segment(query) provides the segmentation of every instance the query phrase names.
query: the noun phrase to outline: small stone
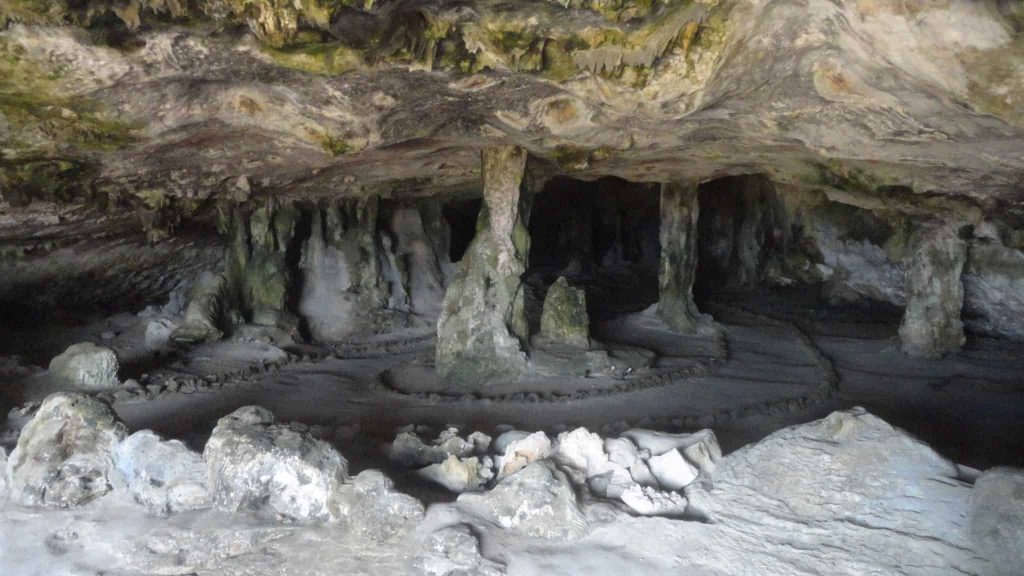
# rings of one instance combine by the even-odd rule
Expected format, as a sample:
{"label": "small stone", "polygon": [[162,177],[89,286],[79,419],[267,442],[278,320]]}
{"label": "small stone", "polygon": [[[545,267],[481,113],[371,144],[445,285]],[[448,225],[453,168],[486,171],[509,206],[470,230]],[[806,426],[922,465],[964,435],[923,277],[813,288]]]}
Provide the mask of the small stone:
{"label": "small stone", "polygon": [[686,512],[687,504],[686,498],[677,492],[662,492],[650,487],[643,487],[636,484],[626,489],[619,498],[631,509],[638,514],[645,516],[657,516],[680,517]]}
{"label": "small stone", "polygon": [[439,464],[432,464],[417,471],[418,476],[436,483],[455,493],[462,493],[468,491],[480,489],[487,479],[481,474],[481,467],[480,461],[477,457],[459,458],[451,454],[445,461]]}

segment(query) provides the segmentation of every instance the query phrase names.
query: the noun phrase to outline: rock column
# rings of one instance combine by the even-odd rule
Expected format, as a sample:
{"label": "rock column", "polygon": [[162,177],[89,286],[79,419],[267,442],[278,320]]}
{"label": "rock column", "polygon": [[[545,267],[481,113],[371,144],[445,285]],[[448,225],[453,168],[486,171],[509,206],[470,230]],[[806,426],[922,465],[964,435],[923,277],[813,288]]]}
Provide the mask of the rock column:
{"label": "rock column", "polygon": [[923,227],[916,232],[913,241],[914,248],[906,273],[907,304],[899,331],[903,351],[908,355],[935,358],[959,349],[965,341],[961,312],[963,306],[964,292],[961,277],[967,254],[966,244],[951,226],[938,227]]}
{"label": "rock column", "polygon": [[660,295],[657,313],[673,329],[682,332],[694,332],[701,316],[693,299],[692,288],[694,283],[697,258],[698,193],[696,185],[663,184],[661,191],[661,220],[660,229],[661,261],[659,273],[659,285]]}
{"label": "rock column", "polygon": [[476,234],[446,292],[438,326],[436,361],[439,372],[447,381],[466,386],[476,386],[490,381],[515,379],[526,369],[527,361],[523,346],[529,339],[521,277],[525,271],[530,241],[525,221],[529,197],[521,193],[527,156],[525,149],[509,146],[486,149],[482,155],[483,202],[478,221]]}

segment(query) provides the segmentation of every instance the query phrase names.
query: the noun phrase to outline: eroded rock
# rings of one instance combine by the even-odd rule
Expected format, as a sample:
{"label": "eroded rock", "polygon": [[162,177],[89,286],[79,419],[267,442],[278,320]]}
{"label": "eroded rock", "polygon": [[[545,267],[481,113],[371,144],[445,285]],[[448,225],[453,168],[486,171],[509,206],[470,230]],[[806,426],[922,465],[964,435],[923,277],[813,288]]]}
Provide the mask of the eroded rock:
{"label": "eroded rock", "polygon": [[414,561],[415,568],[427,576],[499,576],[505,573],[504,567],[481,556],[478,539],[467,525],[456,525],[443,528],[428,535],[423,540],[421,549]]}
{"label": "eroded rock", "polygon": [[117,388],[120,384],[118,377],[119,362],[113,350],[87,342],[70,346],[63,353],[52,359],[49,365],[49,372],[55,377],[84,391],[103,391]]}
{"label": "eroded rock", "polygon": [[498,475],[499,479],[517,472],[531,463],[549,457],[552,452],[552,445],[550,440],[544,432],[538,431],[520,439],[507,443],[502,455],[497,459]]}
{"label": "eroded rock", "polygon": [[663,184],[661,192],[661,224],[660,229],[661,263],[659,273],[659,299],[657,314],[673,329],[682,332],[692,332],[696,329],[701,317],[693,298],[692,289],[696,274],[697,254],[698,217],[699,213],[697,187],[693,185]]}
{"label": "eroded rock", "polygon": [[206,507],[210,502],[206,481],[206,466],[201,454],[194,452],[178,440],[165,440],[150,430],[143,430],[134,433],[120,443],[114,453],[115,463],[135,500],[156,514],[172,514],[183,511]]}
{"label": "eroded rock", "polygon": [[126,435],[126,429],[106,403],[79,393],[56,393],[46,398],[35,415],[22,429],[17,445],[8,458],[6,469],[11,498],[20,504],[59,507],[75,506],[87,503],[107,493],[112,489],[117,473],[114,466],[113,452]]}
{"label": "eroded rock", "polygon": [[980,552],[993,563],[993,573],[1007,576],[1020,572],[1024,542],[1024,470],[1008,468],[996,468],[985,472],[974,484],[973,507],[971,514],[971,535]]}
{"label": "eroded rock", "polygon": [[273,414],[261,407],[249,406],[241,408],[219,420],[204,449],[210,491],[215,505],[227,511],[264,511],[288,520],[323,521],[333,518],[330,504],[331,497],[347,476],[347,461],[330,445],[290,426],[275,424]]}
{"label": "eroded rock", "polygon": [[549,288],[544,300],[541,318],[541,336],[549,341],[580,348],[589,348],[589,317],[586,310],[586,295],[584,291],[570,286],[564,276],[560,276]]}
{"label": "eroded rock", "polygon": [[379,470],[365,470],[338,487],[334,500],[339,516],[343,517],[351,529],[361,536],[378,541],[390,541],[400,538],[422,520],[424,515],[424,507],[416,498],[394,490],[394,482]]}
{"label": "eroded rock", "polygon": [[936,227],[924,227],[916,233],[914,240],[915,248],[906,274],[907,290],[907,304],[899,331],[903,351],[909,355],[933,358],[958,350],[965,341],[961,312],[963,307],[964,293],[961,276],[967,255],[966,243],[960,238],[956,229],[949,226]]}
{"label": "eroded rock", "polygon": [[467,493],[458,497],[458,504],[518,535],[557,540],[576,539],[587,532],[588,522],[579,507],[572,487],[566,476],[549,461],[536,461],[521,470],[500,480],[494,488],[484,493]]}

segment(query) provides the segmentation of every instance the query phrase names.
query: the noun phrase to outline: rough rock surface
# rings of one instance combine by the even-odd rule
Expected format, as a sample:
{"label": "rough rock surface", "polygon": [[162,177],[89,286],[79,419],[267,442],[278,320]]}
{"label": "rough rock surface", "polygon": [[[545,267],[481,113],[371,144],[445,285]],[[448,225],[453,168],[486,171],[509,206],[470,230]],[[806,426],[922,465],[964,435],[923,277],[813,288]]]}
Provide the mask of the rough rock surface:
{"label": "rough rock surface", "polygon": [[907,304],[899,331],[903,351],[913,356],[936,357],[958,350],[965,341],[961,312],[963,307],[964,291],[961,276],[967,256],[967,244],[959,237],[956,229],[950,226],[928,227],[918,231],[914,239],[915,247],[907,273]]}
{"label": "rough rock surface", "polygon": [[476,234],[462,259],[445,295],[442,311],[437,324],[438,341],[436,353],[436,364],[442,376],[452,382],[475,386],[498,379],[515,380],[526,370],[526,357],[522,349],[529,336],[521,284],[529,249],[529,236],[526,226],[530,196],[522,192],[526,165],[526,150],[507,146],[484,149],[482,162],[484,204],[479,216]]}
{"label": "rough rock surface", "polygon": [[693,299],[692,290],[696,274],[699,203],[696,186],[685,186],[673,184],[663,184],[661,192],[661,222],[660,229],[661,261],[659,273],[659,299],[657,314],[673,329],[682,332],[694,332],[700,319],[700,313]]}
{"label": "rough rock surface", "polygon": [[440,463],[432,464],[417,471],[417,475],[440,485],[454,493],[460,493],[480,489],[494,474],[491,468],[492,462],[490,457],[484,457],[482,461],[479,457],[459,458],[451,454],[447,459]]}
{"label": "rough rock surface", "polygon": [[290,426],[274,424],[273,413],[256,406],[242,407],[219,420],[204,449],[209,487],[214,502],[219,508],[230,511],[256,510],[265,511],[280,517],[293,520],[324,521],[333,518],[330,503],[332,496],[347,476],[347,461],[330,445]]}
{"label": "rough rock surface", "polygon": [[470,493],[460,495],[456,504],[517,535],[557,540],[575,539],[585,534],[588,528],[588,522],[578,505],[572,486],[564,474],[548,461],[536,461],[516,473],[501,479],[493,489],[482,494]]}
{"label": "rough rock surface", "polygon": [[117,356],[113,350],[88,342],[71,345],[62,353],[52,359],[49,365],[49,372],[55,377],[84,391],[101,391],[113,389],[119,386],[118,371],[119,365]]}
{"label": "rough rock surface", "polygon": [[400,538],[422,520],[424,515],[424,508],[420,501],[413,497],[394,490],[394,482],[379,470],[365,470],[352,478],[338,489],[333,499],[339,514],[354,532],[364,537],[379,541],[390,541]]}
{"label": "rough rock surface", "polygon": [[422,539],[422,544],[419,555],[414,560],[415,567],[427,576],[499,576],[505,573],[504,567],[482,557],[480,553],[479,541],[466,525],[456,525],[443,528],[431,533]]}
{"label": "rough rock surface", "polygon": [[[795,561],[805,573],[833,573],[838,565],[851,572],[871,571],[898,574],[929,574],[959,571],[984,574],[990,568],[971,551],[970,528],[971,485],[959,480],[959,467],[935,453],[931,448],[858,407],[808,424],[787,428],[725,457],[715,472],[715,487],[704,500],[711,508],[711,516],[730,520],[711,529],[680,563],[680,567],[715,564],[720,571],[733,574],[790,574]],[[809,555],[804,551],[828,549],[827,553]],[[766,539],[785,546],[763,546]]]}
{"label": "rough rock surface", "polygon": [[974,484],[973,507],[971,514],[971,535],[980,552],[993,563],[993,574],[1008,575],[1020,572],[1024,548],[1024,469],[996,468],[985,472]]}
{"label": "rough rock surface", "polygon": [[182,324],[172,332],[170,339],[176,343],[192,344],[219,339],[224,335],[220,329],[225,287],[225,280],[223,275],[207,271],[200,275],[193,284]]}
{"label": "rough rock surface", "polygon": [[544,300],[541,318],[541,336],[551,341],[574,347],[585,348],[589,347],[589,319],[586,309],[586,291],[570,286],[564,276],[560,276],[549,288]]}
{"label": "rough rock surface", "polygon": [[549,457],[552,452],[552,443],[544,432],[539,431],[508,443],[496,442],[498,446],[504,445],[504,450],[497,460],[498,475],[499,479],[515,473],[535,461]]}
{"label": "rough rock surface", "polygon": [[114,466],[113,452],[126,435],[126,429],[106,403],[79,393],[57,393],[47,397],[33,417],[21,431],[17,445],[8,458],[6,469],[11,499],[22,504],[61,507],[75,506],[87,503],[109,492],[117,474]]}
{"label": "rough rock surface", "polygon": [[151,511],[160,514],[170,514],[209,506],[210,500],[206,482],[206,467],[202,455],[193,451],[178,440],[165,440],[148,429],[133,433],[120,443],[114,453],[115,465],[123,477],[133,497]]}

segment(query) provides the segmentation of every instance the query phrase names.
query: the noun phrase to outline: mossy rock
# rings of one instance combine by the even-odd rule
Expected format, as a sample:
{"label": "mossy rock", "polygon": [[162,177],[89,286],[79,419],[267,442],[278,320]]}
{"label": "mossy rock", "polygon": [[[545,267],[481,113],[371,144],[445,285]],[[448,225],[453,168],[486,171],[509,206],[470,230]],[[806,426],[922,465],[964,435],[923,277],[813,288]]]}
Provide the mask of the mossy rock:
{"label": "mossy rock", "polygon": [[541,335],[553,341],[584,348],[589,346],[589,317],[586,310],[586,296],[584,290],[571,287],[565,277],[560,277],[549,288],[543,304],[543,309],[541,319]]}

